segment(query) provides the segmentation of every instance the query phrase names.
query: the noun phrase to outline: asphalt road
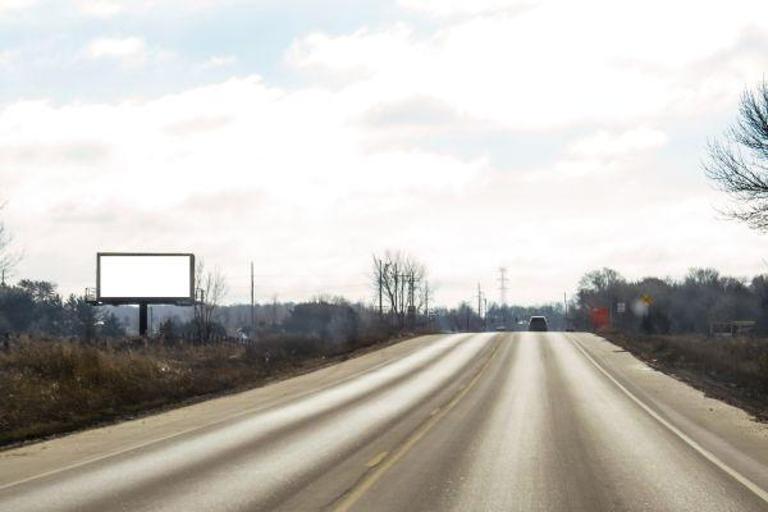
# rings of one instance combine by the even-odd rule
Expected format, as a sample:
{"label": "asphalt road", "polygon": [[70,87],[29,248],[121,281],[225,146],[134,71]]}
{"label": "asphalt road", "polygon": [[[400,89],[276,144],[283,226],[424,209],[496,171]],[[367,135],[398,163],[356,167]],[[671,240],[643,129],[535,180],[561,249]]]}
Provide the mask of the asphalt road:
{"label": "asphalt road", "polygon": [[678,381],[654,371],[612,345],[592,335],[552,333],[486,334],[424,337],[308,375],[246,393],[124,425],[102,429],[0,453],[0,511],[232,511],[236,510],[571,511],[768,511],[768,428],[752,422],[740,411],[705,397]]}

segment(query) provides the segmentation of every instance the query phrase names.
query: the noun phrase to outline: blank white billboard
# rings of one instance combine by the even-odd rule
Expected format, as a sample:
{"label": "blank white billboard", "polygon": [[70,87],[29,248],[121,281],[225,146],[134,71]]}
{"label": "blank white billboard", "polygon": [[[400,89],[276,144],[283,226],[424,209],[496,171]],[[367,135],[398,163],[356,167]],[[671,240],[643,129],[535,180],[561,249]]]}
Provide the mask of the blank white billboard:
{"label": "blank white billboard", "polygon": [[131,299],[147,299],[188,300],[193,298],[193,286],[194,256],[190,254],[120,254],[100,253],[97,257],[97,293],[99,301],[127,301]]}

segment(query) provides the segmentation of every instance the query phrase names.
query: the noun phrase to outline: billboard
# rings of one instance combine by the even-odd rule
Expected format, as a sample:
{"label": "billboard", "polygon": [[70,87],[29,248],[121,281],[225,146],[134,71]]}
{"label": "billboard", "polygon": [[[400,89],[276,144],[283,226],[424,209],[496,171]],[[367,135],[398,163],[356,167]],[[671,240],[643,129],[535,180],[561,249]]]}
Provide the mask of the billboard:
{"label": "billboard", "polygon": [[97,253],[96,297],[98,302],[117,304],[156,303],[191,303],[194,299],[194,275],[195,259],[193,254],[185,253]]}

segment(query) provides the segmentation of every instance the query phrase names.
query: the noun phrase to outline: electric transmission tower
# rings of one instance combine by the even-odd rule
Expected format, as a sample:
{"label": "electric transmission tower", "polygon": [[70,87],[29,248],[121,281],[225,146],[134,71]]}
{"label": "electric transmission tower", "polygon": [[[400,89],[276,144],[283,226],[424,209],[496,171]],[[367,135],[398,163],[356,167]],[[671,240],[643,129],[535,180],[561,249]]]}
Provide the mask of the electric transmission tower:
{"label": "electric transmission tower", "polygon": [[500,285],[499,289],[500,291],[500,299],[501,301],[500,306],[503,325],[507,326],[507,279],[506,274],[507,270],[506,267],[500,267],[499,270],[500,275],[499,279]]}
{"label": "electric transmission tower", "polygon": [[506,274],[507,270],[506,267],[501,267],[499,270],[500,275],[499,279],[500,285],[499,289],[500,291],[500,297],[501,307],[506,306],[507,300],[507,279]]}

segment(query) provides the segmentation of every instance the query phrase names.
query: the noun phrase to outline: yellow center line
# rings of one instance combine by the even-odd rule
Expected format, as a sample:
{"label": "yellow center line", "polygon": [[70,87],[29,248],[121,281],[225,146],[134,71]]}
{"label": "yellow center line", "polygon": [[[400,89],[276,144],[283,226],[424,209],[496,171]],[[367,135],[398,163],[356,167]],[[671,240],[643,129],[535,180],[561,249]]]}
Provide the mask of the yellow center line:
{"label": "yellow center line", "polygon": [[366,467],[371,468],[372,468],[380,464],[384,458],[388,455],[388,451],[384,451],[378,454],[366,463]]}
{"label": "yellow center line", "polygon": [[428,420],[424,423],[395,451],[387,458],[387,451],[380,454],[384,456],[365,477],[360,483],[341,499],[334,508],[334,512],[345,512],[351,509],[382,476],[399,461],[443,418],[448,414],[477,383],[496,355],[500,344],[498,337],[495,346],[486,361],[467,385],[461,387],[461,391],[443,408],[435,410]]}

